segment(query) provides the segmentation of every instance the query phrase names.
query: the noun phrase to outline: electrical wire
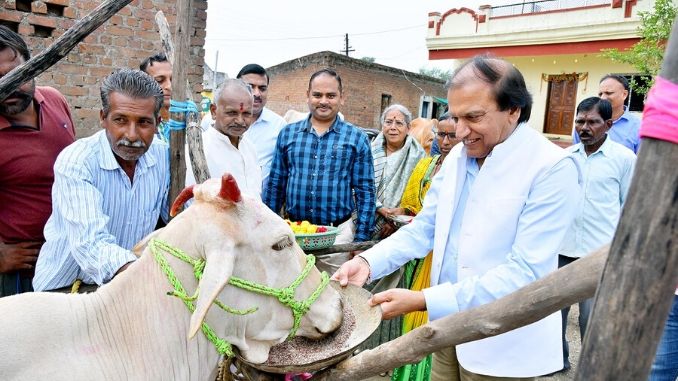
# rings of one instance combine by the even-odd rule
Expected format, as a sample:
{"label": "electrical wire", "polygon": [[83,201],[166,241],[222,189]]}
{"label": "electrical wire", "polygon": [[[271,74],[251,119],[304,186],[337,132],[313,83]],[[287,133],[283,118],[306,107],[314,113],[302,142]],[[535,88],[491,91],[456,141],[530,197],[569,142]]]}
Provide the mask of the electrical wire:
{"label": "electrical wire", "polygon": [[[301,40],[326,39],[341,37],[345,37],[345,34],[337,34],[333,35],[319,36],[297,37],[266,38],[206,38],[205,41],[223,41],[246,42],[269,41]],[[353,37],[357,36],[374,35],[395,32],[421,28],[426,26],[419,24],[411,26],[393,29],[372,32],[354,33],[349,33],[349,35]]]}

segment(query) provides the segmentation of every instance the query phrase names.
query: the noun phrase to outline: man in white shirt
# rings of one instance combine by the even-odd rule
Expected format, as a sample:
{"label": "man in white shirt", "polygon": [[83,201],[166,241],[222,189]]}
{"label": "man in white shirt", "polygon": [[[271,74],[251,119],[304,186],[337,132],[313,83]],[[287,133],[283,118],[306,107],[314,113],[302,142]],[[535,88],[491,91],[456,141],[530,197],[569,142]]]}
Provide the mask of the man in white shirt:
{"label": "man in white shirt", "polygon": [[[636,159],[636,155],[628,148],[614,141],[608,133],[613,124],[613,107],[609,101],[598,97],[591,97],[584,100],[577,106],[574,127],[581,142],[567,148],[579,163],[583,173],[583,188],[576,208],[577,213],[559,250],[559,268],[567,265],[612,241],[631,181]],[[583,340],[593,303],[593,297],[579,303],[579,319],[580,333]],[[564,370],[570,367],[568,346],[566,338],[567,317],[569,312],[569,307],[562,310],[562,337],[564,361]]]}
{"label": "man in white shirt", "polygon": [[254,121],[248,130],[245,134],[255,145],[256,149],[258,163],[261,169],[263,185],[267,182],[272,163],[274,153],[278,135],[282,129],[287,123],[276,113],[265,107],[267,102],[267,94],[270,79],[265,69],[261,66],[257,64],[248,64],[243,67],[237,75],[237,78],[241,79],[251,86],[254,98],[253,111]]}
{"label": "man in white shirt", "polygon": [[[253,111],[253,96],[251,88],[246,83],[239,79],[227,79],[217,90],[213,103],[209,106],[214,122],[213,126],[203,133],[203,148],[209,171],[211,177],[220,178],[226,172],[231,173],[236,180],[242,192],[261,199],[261,171],[257,163],[256,146],[244,135],[254,120]],[[186,187],[196,183],[188,153],[186,159],[187,166],[186,177]]]}
{"label": "man in white shirt", "polygon": [[[575,214],[571,205],[575,204],[580,190],[578,166],[566,151],[554,145],[528,125],[532,102],[522,74],[508,62],[499,59],[479,56],[461,66],[448,81],[449,114],[456,124],[456,136],[463,142],[452,149],[432,183],[425,199],[423,208],[410,224],[343,265],[332,277],[344,285],[350,282],[361,286],[370,277],[376,279],[392,273],[414,258],[423,258],[433,249],[430,286],[422,290],[392,289],[373,295],[370,304],[380,304],[385,319],[411,312],[426,310],[430,321],[489,303],[557,270],[557,250]],[[447,348],[433,354],[431,380],[528,380],[563,368],[560,334],[560,314],[555,313],[536,322],[503,334]]]}

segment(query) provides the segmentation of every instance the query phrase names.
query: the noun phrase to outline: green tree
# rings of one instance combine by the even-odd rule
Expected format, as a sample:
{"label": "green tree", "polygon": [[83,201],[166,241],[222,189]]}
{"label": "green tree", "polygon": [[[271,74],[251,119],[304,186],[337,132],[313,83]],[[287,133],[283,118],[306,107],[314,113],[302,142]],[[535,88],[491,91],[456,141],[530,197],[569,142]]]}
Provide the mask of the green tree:
{"label": "green tree", "polygon": [[445,80],[445,81],[449,79],[451,75],[451,70],[444,70],[440,68],[436,67],[429,68],[423,67],[419,69],[419,74],[425,75],[443,80]]}
{"label": "green tree", "polygon": [[[640,40],[630,48],[620,51],[617,49],[604,49],[602,56],[617,61],[629,64],[633,66],[639,71],[641,75],[646,75],[654,77],[660,70],[666,44],[671,32],[671,28],[674,20],[678,12],[678,7],[674,6],[672,0],[656,0],[652,10],[645,12],[639,12],[640,24],[638,31],[640,36]],[[631,85],[639,92],[643,94],[647,93],[655,80],[645,82],[633,80]]]}
{"label": "green tree", "polygon": [[361,60],[362,60],[369,63],[374,63],[376,59],[374,57],[366,56],[364,57],[362,57]]}

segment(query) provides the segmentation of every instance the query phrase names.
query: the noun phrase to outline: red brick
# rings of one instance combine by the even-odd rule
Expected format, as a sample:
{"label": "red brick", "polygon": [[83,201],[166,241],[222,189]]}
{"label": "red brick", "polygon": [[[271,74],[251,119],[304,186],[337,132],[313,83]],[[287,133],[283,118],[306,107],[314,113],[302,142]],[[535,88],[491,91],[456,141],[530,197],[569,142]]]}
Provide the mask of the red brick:
{"label": "red brick", "polygon": [[130,28],[125,27],[113,26],[109,26],[106,28],[106,32],[117,36],[125,36],[129,37],[134,35],[134,31]]}
{"label": "red brick", "polygon": [[67,79],[66,75],[58,73],[56,73],[52,75],[52,80],[54,84],[60,85],[64,85],[67,83]]}
{"label": "red brick", "polygon": [[107,21],[113,25],[122,25],[123,23],[123,19],[121,15],[115,14]]}
{"label": "red brick", "polygon": [[99,66],[101,67],[90,67],[89,70],[89,74],[94,76],[102,78],[107,76],[113,72],[115,68],[109,67],[103,67]]}
{"label": "red brick", "polygon": [[21,22],[21,21],[23,17],[21,13],[15,12],[5,12],[3,11],[0,15],[0,20],[4,20],[18,23]]}
{"label": "red brick", "polygon": [[112,62],[112,58],[108,57],[100,57],[99,63],[100,65],[111,66],[113,61]]}
{"label": "red brick", "polygon": [[78,46],[80,53],[104,54],[105,54],[105,50],[102,45],[88,44],[80,44]]}
{"label": "red brick", "polygon": [[34,29],[33,25],[21,23],[18,27],[18,33],[21,35],[26,36],[31,35],[34,33]]}
{"label": "red brick", "polygon": [[61,86],[59,89],[62,94],[72,96],[82,96],[88,94],[88,88],[80,86]]}
{"label": "red brick", "polygon": [[31,4],[31,12],[41,14],[46,14],[47,12],[47,6],[44,2],[40,1],[33,1]]}
{"label": "red brick", "polygon": [[57,27],[56,22],[56,18],[49,17],[47,16],[38,15],[30,14],[27,19],[30,24],[34,25],[38,25],[50,28],[55,28]]}
{"label": "red brick", "polygon": [[62,63],[65,61],[61,61],[63,62],[59,65],[59,70],[64,73],[69,74],[83,74],[87,70],[78,64],[76,64]]}
{"label": "red brick", "polygon": [[87,109],[76,109],[75,112],[76,117],[81,118],[94,118],[98,119],[99,117],[99,110]]}
{"label": "red brick", "polygon": [[54,4],[64,6],[66,6],[70,5],[71,1],[69,0],[42,0],[46,3]]}
{"label": "red brick", "polygon": [[135,37],[140,38],[144,40],[151,41],[160,41],[160,37],[159,33],[155,31],[141,30],[135,30],[134,35],[135,33]]}
{"label": "red brick", "polygon": [[140,25],[141,29],[147,29],[145,30],[154,29],[156,24],[153,22],[149,20],[141,20]]}
{"label": "red brick", "polygon": [[105,45],[103,46],[110,45],[112,42],[112,37],[109,35],[105,34],[101,34],[98,38],[98,41],[99,43]]}
{"label": "red brick", "polygon": [[76,8],[72,7],[65,7],[63,11],[63,16],[67,18],[74,19],[78,17],[78,11]]}
{"label": "red brick", "polygon": [[75,21],[74,19],[62,18],[58,20],[58,28],[65,30],[67,30],[71,28],[75,23]]}
{"label": "red brick", "polygon": [[132,6],[133,5],[128,5],[119,11],[118,10],[118,14],[125,16],[131,16],[132,14],[132,10],[131,12]]}
{"label": "red brick", "polygon": [[137,27],[139,24],[139,20],[134,17],[127,17],[124,24],[130,27]]}

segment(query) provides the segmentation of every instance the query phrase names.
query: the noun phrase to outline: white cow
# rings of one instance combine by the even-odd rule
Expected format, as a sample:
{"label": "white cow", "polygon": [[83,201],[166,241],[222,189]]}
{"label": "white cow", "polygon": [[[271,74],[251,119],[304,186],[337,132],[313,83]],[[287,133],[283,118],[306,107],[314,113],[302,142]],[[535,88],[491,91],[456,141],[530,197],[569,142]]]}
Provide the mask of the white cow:
{"label": "white cow", "polygon": [[[220,179],[213,179],[184,191],[173,207],[173,211],[195,193],[195,202],[165,227],[145,239],[143,255],[125,271],[95,293],[79,295],[51,293],[29,293],[0,299],[0,380],[215,380],[220,354],[200,330],[203,320],[221,337],[237,347],[245,358],[254,363],[265,362],[271,346],[283,341],[293,326],[292,312],[275,298],[248,291],[226,284],[231,276],[278,288],[287,287],[299,276],[306,263],[306,257],[297,245],[287,224],[260,202],[242,196],[230,174]],[[163,254],[190,295],[199,288],[195,313],[191,314],[181,299],[167,294],[172,288],[150,250],[150,239],[161,240],[195,258],[204,258],[206,263],[202,280],[198,283],[191,266],[167,253]],[[339,327],[342,315],[340,297],[332,287],[326,287],[302,319],[297,335],[318,338]],[[295,299],[302,300],[309,297],[321,282],[321,274],[314,268],[296,290]],[[244,315],[230,314],[212,304],[215,298],[230,307],[239,309],[258,308],[256,312]]]}

